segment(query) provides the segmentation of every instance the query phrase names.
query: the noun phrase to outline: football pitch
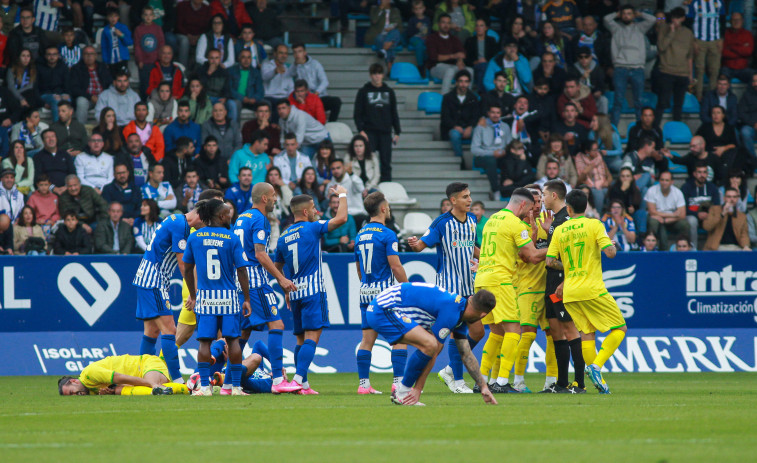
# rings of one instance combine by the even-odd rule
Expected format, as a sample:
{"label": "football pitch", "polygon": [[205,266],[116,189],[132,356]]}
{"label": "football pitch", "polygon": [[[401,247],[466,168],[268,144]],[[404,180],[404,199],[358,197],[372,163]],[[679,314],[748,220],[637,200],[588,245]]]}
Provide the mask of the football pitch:
{"label": "football pitch", "polygon": [[[310,381],[321,396],[287,396],[211,397],[59,397],[55,377],[0,377],[0,461],[11,462],[103,461],[130,462],[250,462],[261,461],[330,462],[584,462],[754,462],[757,445],[754,439],[757,404],[754,373],[698,374],[606,374],[606,379],[614,394],[600,397],[593,388],[585,395],[531,394],[496,395],[500,406],[485,406],[479,395],[453,395],[434,377],[430,377],[421,399],[427,407],[401,407],[391,404],[388,396],[357,396],[355,374],[312,375]],[[373,386],[388,391],[390,375],[372,375]],[[527,382],[533,390],[543,385],[543,375],[528,375]]]}

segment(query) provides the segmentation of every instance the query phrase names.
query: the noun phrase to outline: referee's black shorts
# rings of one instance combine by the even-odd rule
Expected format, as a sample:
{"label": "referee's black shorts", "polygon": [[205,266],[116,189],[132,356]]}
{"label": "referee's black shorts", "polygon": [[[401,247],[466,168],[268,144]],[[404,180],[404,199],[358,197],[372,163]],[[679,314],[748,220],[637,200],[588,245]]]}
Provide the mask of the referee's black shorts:
{"label": "referee's black shorts", "polygon": [[556,289],[563,280],[563,272],[549,272],[548,270],[545,295],[545,315],[547,319],[557,319],[558,321],[565,322],[572,321],[572,319],[565,307],[563,301],[553,302],[551,297],[555,292]]}

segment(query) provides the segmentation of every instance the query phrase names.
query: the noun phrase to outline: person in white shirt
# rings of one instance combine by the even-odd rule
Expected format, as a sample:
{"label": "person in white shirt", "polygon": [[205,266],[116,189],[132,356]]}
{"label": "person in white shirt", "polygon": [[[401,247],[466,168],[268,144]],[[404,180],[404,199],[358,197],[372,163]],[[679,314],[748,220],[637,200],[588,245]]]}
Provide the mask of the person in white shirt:
{"label": "person in white shirt", "polygon": [[149,166],[148,182],[141,187],[142,195],[143,199],[152,199],[156,201],[160,209],[160,213],[161,217],[165,217],[171,213],[177,207],[177,200],[173,190],[169,182],[163,181],[164,173],[164,167],[159,164],[153,164]]}
{"label": "person in white shirt", "polygon": [[363,224],[369,218],[363,204],[363,198],[362,193],[364,189],[364,183],[358,175],[348,173],[345,169],[344,160],[337,158],[330,163],[330,167],[333,178],[330,187],[340,185],[347,190],[347,196],[348,214],[354,217],[356,227],[359,231]]}
{"label": "person in white shirt", "polygon": [[114,161],[113,156],[103,151],[104,143],[102,135],[98,133],[94,133],[89,140],[87,149],[75,157],[74,162],[77,174],[81,181],[82,185],[90,186],[100,193],[105,185],[112,182],[114,178]]}
{"label": "person in white shirt", "polygon": [[649,188],[644,197],[648,211],[648,230],[654,233],[658,239],[660,250],[668,250],[670,245],[669,236],[676,237],[681,235],[689,237],[689,224],[686,219],[686,202],[683,194],[680,189],[674,186],[671,172],[662,172],[659,176],[659,183]]}
{"label": "person in white shirt", "polygon": [[285,134],[284,139],[284,150],[274,157],[273,162],[274,166],[279,168],[283,181],[287,183],[290,189],[294,190],[297,186],[304,170],[308,167],[313,167],[310,158],[298,151],[298,142],[295,134],[290,132]]}

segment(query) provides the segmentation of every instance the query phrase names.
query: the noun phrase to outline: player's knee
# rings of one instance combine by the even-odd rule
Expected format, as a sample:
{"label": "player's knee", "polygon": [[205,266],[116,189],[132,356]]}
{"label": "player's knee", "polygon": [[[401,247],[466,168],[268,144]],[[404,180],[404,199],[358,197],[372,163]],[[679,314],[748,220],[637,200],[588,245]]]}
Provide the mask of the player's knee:
{"label": "player's knee", "polygon": [[628,332],[627,331],[627,326],[625,325],[622,326],[617,328],[612,331],[622,331],[624,333]]}
{"label": "player's knee", "polygon": [[521,328],[521,332],[524,333],[530,332],[532,333],[536,333],[536,327],[534,327],[527,325],[522,325]]}
{"label": "player's knee", "polygon": [[[269,329],[270,330],[276,329],[279,330],[284,330],[285,326],[282,320],[276,320],[268,323]],[[249,338],[249,333],[248,336]]]}
{"label": "player's knee", "polygon": [[[440,345],[434,337],[429,336],[428,338],[424,338],[423,340],[419,342],[417,348],[426,355],[431,357],[435,355],[439,352]],[[440,346],[443,347],[443,345]]]}

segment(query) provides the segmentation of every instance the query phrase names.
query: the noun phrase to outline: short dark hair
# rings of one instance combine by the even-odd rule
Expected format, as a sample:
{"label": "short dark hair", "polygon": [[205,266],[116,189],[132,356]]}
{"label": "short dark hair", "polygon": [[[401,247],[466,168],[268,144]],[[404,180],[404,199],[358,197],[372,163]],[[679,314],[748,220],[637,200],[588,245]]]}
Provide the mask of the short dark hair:
{"label": "short dark hair", "polygon": [[644,136],[640,138],[639,142],[638,147],[641,148],[651,145],[655,145],[655,141],[652,137],[646,136]]}
{"label": "short dark hair", "polygon": [[506,79],[507,79],[507,74],[503,71],[497,71],[494,76],[495,81],[497,77],[502,77]]}
{"label": "short dark hair", "polygon": [[481,289],[472,296],[469,299],[473,308],[478,312],[484,313],[488,313],[492,311],[496,304],[496,299],[494,295],[489,291],[485,289]]}
{"label": "short dark hair", "polygon": [[684,18],[686,15],[686,10],[683,9],[685,8],[680,7],[676,7],[671,10],[667,15],[671,18]]}
{"label": "short dark hair", "polygon": [[296,134],[293,132],[287,132],[284,136],[284,140],[292,140],[292,139],[296,141],[297,139]]}
{"label": "short dark hair", "polygon": [[374,63],[370,65],[369,69],[369,73],[370,75],[379,74],[384,74],[384,66],[379,63]]}
{"label": "short dark hair", "polygon": [[306,45],[302,42],[297,42],[293,44],[292,47],[293,50],[297,48],[302,48],[306,50]]}
{"label": "short dark hair", "polygon": [[[63,392],[63,387],[68,384],[71,380],[78,379],[78,377],[74,376],[62,376],[58,381],[58,387],[59,395],[64,395]],[[71,214],[75,216],[74,212]]]}
{"label": "short dark hair", "polygon": [[251,136],[251,144],[253,144],[259,142],[264,139],[270,139],[270,137],[267,132],[266,132],[262,130],[256,130]]}
{"label": "short dark hair", "polygon": [[633,5],[629,4],[624,4],[620,6],[619,11],[622,12],[626,10],[630,10],[635,11],[635,9]]}
{"label": "short dark hair", "polygon": [[38,175],[35,181],[35,185],[36,185],[43,181],[50,182],[49,176],[47,174],[43,173],[39,175]]}
{"label": "short dark hair", "polygon": [[239,174],[241,174],[242,171],[246,170],[250,171],[250,174],[252,174],[252,170],[251,167],[247,166],[243,166],[239,168],[238,173]]}
{"label": "short dark hair", "polygon": [[709,168],[709,167],[706,161],[702,160],[697,160],[694,165],[694,170],[701,168]]}
{"label": "short dark hair", "polygon": [[294,81],[294,88],[296,89],[301,88],[305,87],[303,88],[309,89],[309,87],[307,81],[303,79],[298,79]]}
{"label": "short dark hair", "polygon": [[462,69],[462,70],[457,71],[454,76],[454,79],[457,80],[461,77],[466,77],[470,80],[471,80],[471,76],[470,72],[466,69]]}
{"label": "short dark hair", "polygon": [[579,78],[574,76],[575,75],[569,75],[565,80],[565,84],[567,84],[569,82],[573,82],[577,85],[581,85],[580,84]]}
{"label": "short dark hair", "polygon": [[147,103],[143,101],[138,101],[138,102],[134,104],[134,110],[136,111],[137,108],[141,106],[148,107]]}
{"label": "short dark hair", "polygon": [[[177,108],[184,107],[190,108],[190,104],[188,100],[181,99],[183,100],[179,100],[177,104]],[[60,107],[60,102],[59,105]]]}
{"label": "short dark hair", "polygon": [[535,86],[533,87],[544,86],[549,86],[549,81],[548,81],[543,77],[538,77],[540,78],[536,78],[533,85]]}
{"label": "short dark hair", "polygon": [[70,210],[66,210],[62,215],[63,219],[67,218],[67,217],[71,216],[77,219],[78,221],[78,216],[76,211],[72,209],[68,209]]}
{"label": "short dark hair", "polygon": [[544,191],[548,190],[553,193],[557,194],[557,197],[561,200],[565,199],[567,192],[567,188],[564,182],[558,179],[554,179],[549,181],[544,184]]}
{"label": "short dark hair", "polygon": [[364,207],[370,217],[374,217],[378,215],[382,204],[387,201],[385,196],[381,191],[376,191],[366,196],[364,203]]}
{"label": "short dark hair", "polygon": [[314,200],[312,196],[306,194],[302,194],[293,197],[290,202],[290,208],[292,212],[296,214],[301,206],[309,202]]}
{"label": "short dark hair", "polygon": [[189,173],[193,173],[192,172],[199,175],[199,171],[198,170],[194,165],[189,165],[184,172],[184,176],[186,179],[186,175]]}
{"label": "short dark hair", "polygon": [[344,164],[344,163],[343,159],[339,158],[333,158],[329,163],[329,168],[335,164],[337,163]]}
{"label": "short dark hair", "polygon": [[446,195],[449,200],[454,196],[467,189],[469,189],[469,185],[467,183],[459,182],[454,182],[449,184],[446,188]]}
{"label": "short dark hair", "polygon": [[207,199],[218,198],[223,198],[225,194],[221,191],[216,189],[209,189],[204,191],[199,195],[198,201]]}
{"label": "short dark hair", "polygon": [[451,16],[450,15],[446,13],[442,13],[437,19],[437,22],[440,22],[442,18],[446,18],[445,17],[451,20]]}
{"label": "short dark hair", "polygon": [[129,73],[128,69],[123,68],[119,68],[115,73],[113,77],[115,79],[114,80],[124,76],[128,78],[130,77],[130,73]]}
{"label": "short dark hair", "polygon": [[518,197],[522,198],[531,202],[535,202],[533,195],[528,189],[521,187],[516,189],[515,189],[511,195],[511,200],[517,197]]}
{"label": "short dark hair", "polygon": [[71,108],[72,109],[74,108],[72,103],[70,101],[66,100],[60,100],[62,101],[58,102],[58,106],[59,108],[62,106],[67,106]]}
{"label": "short dark hair", "polygon": [[485,206],[483,202],[481,201],[474,201],[471,207],[479,206],[480,207],[483,209],[485,209]]}
{"label": "short dark hair", "polygon": [[186,136],[182,136],[177,139],[175,143],[175,147],[177,151],[179,150],[188,149],[193,142],[191,138]]}
{"label": "short dark hair", "polygon": [[282,98],[276,102],[276,107],[277,107],[283,104],[287,106],[291,106],[291,104],[288,99],[284,98]]}
{"label": "short dark hair", "polygon": [[588,202],[588,196],[580,189],[575,189],[566,195],[565,199],[567,204],[572,208],[575,213],[580,214],[584,213],[586,209]]}

